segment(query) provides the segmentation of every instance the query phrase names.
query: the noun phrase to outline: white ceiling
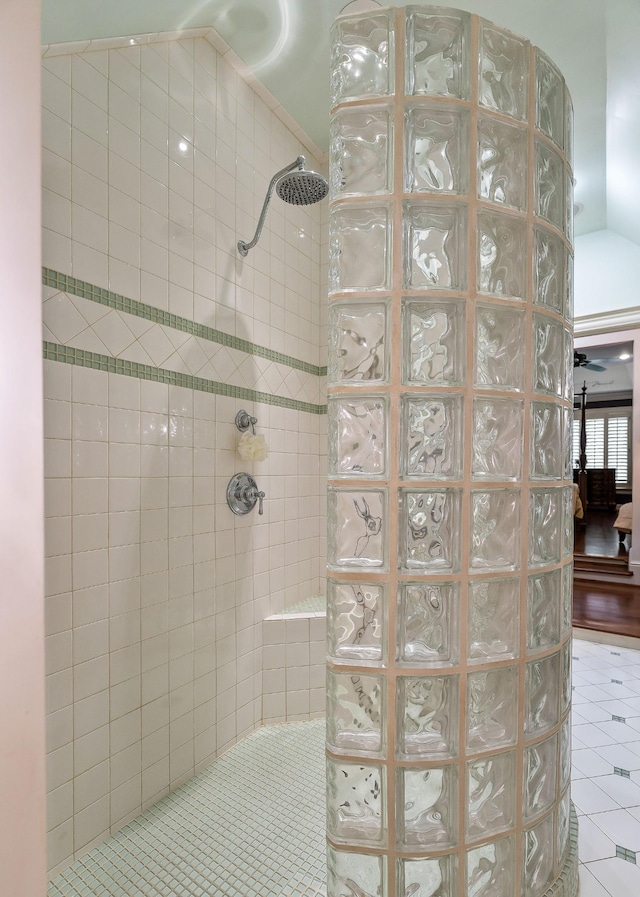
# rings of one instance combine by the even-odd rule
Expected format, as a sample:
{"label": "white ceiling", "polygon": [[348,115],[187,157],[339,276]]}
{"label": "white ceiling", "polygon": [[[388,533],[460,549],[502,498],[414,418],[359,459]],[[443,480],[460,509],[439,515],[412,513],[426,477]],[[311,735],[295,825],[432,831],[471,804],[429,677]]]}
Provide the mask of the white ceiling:
{"label": "white ceiling", "polygon": [[[633,0],[456,0],[452,5],[476,13],[527,37],[543,49],[562,69],[575,103],[575,201],[585,206],[576,219],[576,236],[608,228],[640,245],[640,39],[640,2]],[[348,0],[107,0],[42,0],[42,43],[52,43],[208,26],[213,26],[320,147],[328,148],[329,75],[329,26]],[[398,0],[380,5],[402,6]]]}

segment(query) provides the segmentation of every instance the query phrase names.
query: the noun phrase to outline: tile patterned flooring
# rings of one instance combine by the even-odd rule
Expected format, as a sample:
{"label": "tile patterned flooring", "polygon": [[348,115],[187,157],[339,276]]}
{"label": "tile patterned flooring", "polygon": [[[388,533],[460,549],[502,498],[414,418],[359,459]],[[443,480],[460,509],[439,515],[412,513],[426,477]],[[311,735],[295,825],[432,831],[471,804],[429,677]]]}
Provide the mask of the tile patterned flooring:
{"label": "tile patterned flooring", "polygon": [[640,650],[584,641],[573,640],[573,753],[572,796],[579,822],[580,897],[633,897],[640,894],[640,866],[636,865],[636,858],[640,851]]}
{"label": "tile patterned flooring", "polygon": [[[258,730],[193,779],[56,877],[49,886],[49,897],[304,897],[322,897],[325,893],[323,720],[265,727]],[[573,653],[574,760],[572,797],[579,817],[580,897],[633,897],[640,894],[640,866],[635,863],[640,851],[640,650],[575,639]]]}

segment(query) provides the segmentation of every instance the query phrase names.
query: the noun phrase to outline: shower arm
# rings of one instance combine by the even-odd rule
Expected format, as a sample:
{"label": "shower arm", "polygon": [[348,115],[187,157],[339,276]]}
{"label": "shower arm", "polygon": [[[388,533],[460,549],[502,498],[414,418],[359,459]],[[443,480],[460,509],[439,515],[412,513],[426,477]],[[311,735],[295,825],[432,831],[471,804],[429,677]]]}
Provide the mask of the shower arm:
{"label": "shower arm", "polygon": [[254,237],[249,243],[240,240],[237,244],[238,252],[242,257],[246,257],[249,250],[253,248],[259,240],[266,216],[268,207],[273,190],[276,184],[281,177],[296,168],[303,170],[306,163],[305,157],[301,154],[295,161],[276,173],[271,180],[264,202]]}

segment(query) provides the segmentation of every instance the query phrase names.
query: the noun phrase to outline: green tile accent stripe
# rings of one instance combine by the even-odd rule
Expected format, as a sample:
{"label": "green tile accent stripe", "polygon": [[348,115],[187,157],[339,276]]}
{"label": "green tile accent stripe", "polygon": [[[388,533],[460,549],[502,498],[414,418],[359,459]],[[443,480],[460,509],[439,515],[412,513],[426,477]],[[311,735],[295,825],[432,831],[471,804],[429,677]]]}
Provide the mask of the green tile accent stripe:
{"label": "green tile accent stripe", "polygon": [[66,275],[51,269],[43,268],[42,281],[44,285],[88,300],[192,335],[258,357],[317,376],[326,376],[327,368],[312,364],[258,345],[180,316]]}
{"label": "green tile accent stripe", "polygon": [[327,412],[327,405],[318,405],[207,379],[110,356],[43,341],[43,355],[45,359],[131,377],[163,383],[170,385],[289,409],[307,413],[321,415]]}

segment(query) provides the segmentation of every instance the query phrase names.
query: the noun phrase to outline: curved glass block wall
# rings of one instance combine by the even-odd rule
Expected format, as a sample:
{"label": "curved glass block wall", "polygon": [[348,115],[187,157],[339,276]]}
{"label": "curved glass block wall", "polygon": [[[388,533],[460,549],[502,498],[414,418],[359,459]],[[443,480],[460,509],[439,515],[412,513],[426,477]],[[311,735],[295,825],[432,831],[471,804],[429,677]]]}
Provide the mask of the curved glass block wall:
{"label": "curved glass block wall", "polygon": [[571,102],[562,77],[551,61],[525,40],[463,11],[416,6],[339,18],[332,31],[328,517],[328,897],[536,897],[577,893],[575,823],[570,801],[570,646],[573,532],[573,490],[568,449],[572,414],[572,237]]}

